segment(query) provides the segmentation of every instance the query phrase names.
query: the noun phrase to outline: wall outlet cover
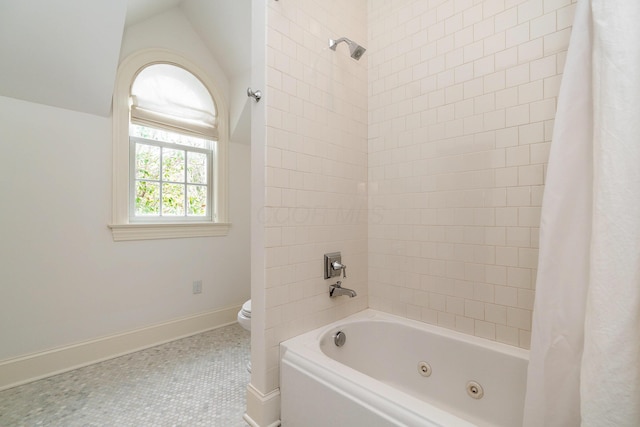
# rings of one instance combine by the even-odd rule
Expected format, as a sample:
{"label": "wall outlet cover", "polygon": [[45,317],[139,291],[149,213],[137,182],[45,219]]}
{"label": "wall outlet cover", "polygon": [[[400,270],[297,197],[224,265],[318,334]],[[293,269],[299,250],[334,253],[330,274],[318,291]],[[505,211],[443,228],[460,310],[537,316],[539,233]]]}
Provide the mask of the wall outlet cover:
{"label": "wall outlet cover", "polygon": [[193,291],[193,294],[198,294],[202,293],[202,280],[195,280],[197,281],[193,281],[192,287]]}

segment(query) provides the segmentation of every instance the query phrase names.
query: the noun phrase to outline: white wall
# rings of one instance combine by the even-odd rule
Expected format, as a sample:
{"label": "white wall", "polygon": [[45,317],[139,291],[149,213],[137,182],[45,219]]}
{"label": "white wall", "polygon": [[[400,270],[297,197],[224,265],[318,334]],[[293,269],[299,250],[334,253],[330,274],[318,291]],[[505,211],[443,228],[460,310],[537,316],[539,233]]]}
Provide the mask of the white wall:
{"label": "white wall", "polygon": [[[233,141],[247,144],[251,144],[251,106],[255,101],[247,96],[247,88],[253,85],[251,77],[251,68],[242,73],[240,73],[230,79],[230,133]],[[259,90],[255,85],[253,90]]]}
{"label": "white wall", "polygon": [[[248,145],[234,144],[230,145],[230,205],[231,231],[227,237],[121,242],[114,243],[107,225],[111,220],[111,119],[0,97],[0,145],[4,165],[0,170],[0,193],[4,199],[0,215],[0,361],[19,356],[147,326],[242,303],[249,297],[250,284],[249,269],[249,172],[250,154]],[[156,26],[143,22],[126,33],[123,54],[149,44],[176,49],[216,77],[228,91],[226,78],[217,74],[216,63],[190,28],[184,26],[185,19],[173,11],[156,18]],[[192,295],[192,280],[203,280],[203,294]],[[144,25],[151,32],[138,32]]]}
{"label": "white wall", "polygon": [[375,213],[369,225],[370,307],[525,348],[529,346],[538,250],[538,233],[544,176],[553,127],[556,101],[574,11],[572,0],[538,0],[428,1],[385,2],[369,1],[369,165],[370,207]]}

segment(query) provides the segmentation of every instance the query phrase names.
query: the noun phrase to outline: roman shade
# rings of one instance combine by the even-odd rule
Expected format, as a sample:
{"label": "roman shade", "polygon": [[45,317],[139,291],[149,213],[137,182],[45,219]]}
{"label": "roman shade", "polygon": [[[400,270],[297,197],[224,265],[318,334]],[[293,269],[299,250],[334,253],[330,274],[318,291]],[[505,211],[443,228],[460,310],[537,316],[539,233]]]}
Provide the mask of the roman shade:
{"label": "roman shade", "polygon": [[138,73],[131,88],[131,122],[137,124],[216,140],[218,139],[216,108],[210,93],[199,79],[183,68],[170,64],[161,63],[148,66]]}

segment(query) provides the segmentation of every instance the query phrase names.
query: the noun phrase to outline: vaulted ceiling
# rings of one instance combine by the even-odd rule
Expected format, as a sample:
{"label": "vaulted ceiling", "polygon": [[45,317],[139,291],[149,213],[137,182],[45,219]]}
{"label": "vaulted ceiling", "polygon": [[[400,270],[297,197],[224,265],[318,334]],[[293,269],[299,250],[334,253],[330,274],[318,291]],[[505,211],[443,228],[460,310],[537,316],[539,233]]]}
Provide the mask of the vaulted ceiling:
{"label": "vaulted ceiling", "polygon": [[111,101],[123,34],[126,27],[174,7],[180,8],[229,78],[250,68],[250,27],[251,5],[250,0],[51,0],[1,0],[0,5],[0,95],[103,116],[110,115]]}

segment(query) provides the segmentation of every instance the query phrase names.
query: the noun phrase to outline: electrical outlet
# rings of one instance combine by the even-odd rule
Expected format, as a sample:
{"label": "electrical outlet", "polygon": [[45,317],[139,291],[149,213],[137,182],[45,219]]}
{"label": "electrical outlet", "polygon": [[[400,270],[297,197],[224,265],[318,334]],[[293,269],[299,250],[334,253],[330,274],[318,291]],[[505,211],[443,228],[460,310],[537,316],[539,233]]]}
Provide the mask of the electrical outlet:
{"label": "electrical outlet", "polygon": [[198,294],[202,293],[202,280],[195,280],[197,281],[193,281],[192,286],[193,290],[193,294]]}

